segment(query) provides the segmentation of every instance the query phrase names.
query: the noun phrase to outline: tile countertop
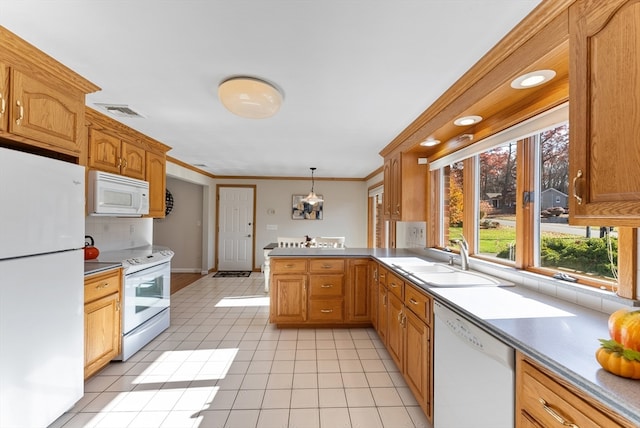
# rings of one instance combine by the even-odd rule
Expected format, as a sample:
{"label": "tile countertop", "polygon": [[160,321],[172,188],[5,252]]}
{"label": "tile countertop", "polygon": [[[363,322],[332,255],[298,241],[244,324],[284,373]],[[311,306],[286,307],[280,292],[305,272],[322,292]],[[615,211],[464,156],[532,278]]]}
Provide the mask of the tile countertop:
{"label": "tile countertop", "polygon": [[[599,345],[598,338],[609,338],[607,323],[609,315],[515,285],[511,287],[433,287],[415,283],[405,276],[404,279],[423,289],[433,297],[501,340],[539,362],[632,422],[640,426],[640,381],[622,378],[604,371],[595,359],[595,353]],[[374,257],[391,270],[395,270],[389,263],[388,257],[417,257],[411,250],[375,249],[299,249],[288,249],[276,249],[271,252],[271,257]]]}

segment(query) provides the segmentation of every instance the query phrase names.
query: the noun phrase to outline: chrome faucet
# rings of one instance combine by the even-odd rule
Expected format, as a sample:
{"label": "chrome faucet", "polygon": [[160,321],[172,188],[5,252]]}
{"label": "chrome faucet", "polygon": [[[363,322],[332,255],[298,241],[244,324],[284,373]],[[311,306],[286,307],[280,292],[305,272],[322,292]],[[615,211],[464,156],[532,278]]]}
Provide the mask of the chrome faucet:
{"label": "chrome faucet", "polygon": [[456,241],[460,249],[461,269],[465,271],[469,269],[469,256],[468,243],[464,237],[460,238],[462,239]]}

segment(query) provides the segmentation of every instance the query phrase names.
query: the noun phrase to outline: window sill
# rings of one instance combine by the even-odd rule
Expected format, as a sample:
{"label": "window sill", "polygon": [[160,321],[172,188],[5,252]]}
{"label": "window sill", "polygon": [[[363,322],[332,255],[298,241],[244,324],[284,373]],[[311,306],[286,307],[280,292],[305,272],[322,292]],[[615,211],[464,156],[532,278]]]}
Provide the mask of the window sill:
{"label": "window sill", "polygon": [[[621,297],[610,291],[595,288],[577,283],[572,283],[531,272],[525,271],[479,259],[471,258],[470,263],[471,269],[493,276],[504,279],[537,292],[548,295],[604,313],[611,313],[622,307],[640,307],[640,300],[634,300]],[[452,253],[438,249],[426,248],[427,249],[416,250],[420,255],[443,262],[447,262]]]}

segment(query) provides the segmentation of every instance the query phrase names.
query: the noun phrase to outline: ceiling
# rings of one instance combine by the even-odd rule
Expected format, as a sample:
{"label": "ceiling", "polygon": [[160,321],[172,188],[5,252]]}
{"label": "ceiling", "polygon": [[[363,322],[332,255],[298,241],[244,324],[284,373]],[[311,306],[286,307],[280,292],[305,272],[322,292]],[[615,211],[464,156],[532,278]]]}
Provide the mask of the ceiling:
{"label": "ceiling", "polygon": [[[315,177],[364,178],[383,165],[379,152],[519,22],[541,1],[537,0],[143,0],[1,0],[0,5],[0,24],[98,85],[103,90],[87,96],[87,105],[100,111],[99,103],[126,105],[144,117],[140,118],[117,118],[121,122],[173,148],[167,155],[218,176],[309,177],[311,167],[316,167]],[[227,77],[246,74],[273,82],[283,91],[284,101],[279,113],[268,119],[245,119],[226,111],[217,97],[217,85]]]}

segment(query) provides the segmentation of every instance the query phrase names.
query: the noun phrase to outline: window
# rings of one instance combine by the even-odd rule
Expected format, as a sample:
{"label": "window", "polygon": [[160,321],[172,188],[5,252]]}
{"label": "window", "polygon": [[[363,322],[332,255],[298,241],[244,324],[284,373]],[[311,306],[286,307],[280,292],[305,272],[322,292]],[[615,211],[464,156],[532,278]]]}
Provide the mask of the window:
{"label": "window", "polygon": [[445,188],[444,193],[445,197],[444,202],[443,217],[444,223],[443,227],[444,231],[444,246],[450,246],[457,240],[463,238],[463,221],[464,203],[463,199],[464,179],[463,175],[464,169],[464,164],[460,161],[448,166],[444,168],[444,184]]}
{"label": "window", "polygon": [[478,182],[479,192],[479,202],[477,211],[478,227],[476,234],[478,238],[477,254],[489,257],[499,258],[508,261],[515,261],[516,223],[516,197],[517,141],[510,141],[479,154]]}
{"label": "window", "polygon": [[536,266],[557,270],[572,275],[586,275],[593,278],[612,281],[617,280],[617,231],[611,227],[589,226],[573,226],[568,224],[569,175],[568,151],[569,141],[568,124],[565,123],[534,135],[539,165],[537,188],[535,192],[539,215],[538,222],[538,246]]}
{"label": "window", "polygon": [[618,230],[607,225],[573,226],[568,224],[569,183],[568,166],[569,131],[568,122],[568,106],[564,105],[542,115],[430,163],[431,172],[440,171],[442,182],[439,195],[434,195],[442,204],[441,246],[451,246],[451,241],[464,235],[473,244],[472,255],[500,263],[549,275],[561,272],[580,279],[584,283],[615,290],[617,283],[617,264]]}

